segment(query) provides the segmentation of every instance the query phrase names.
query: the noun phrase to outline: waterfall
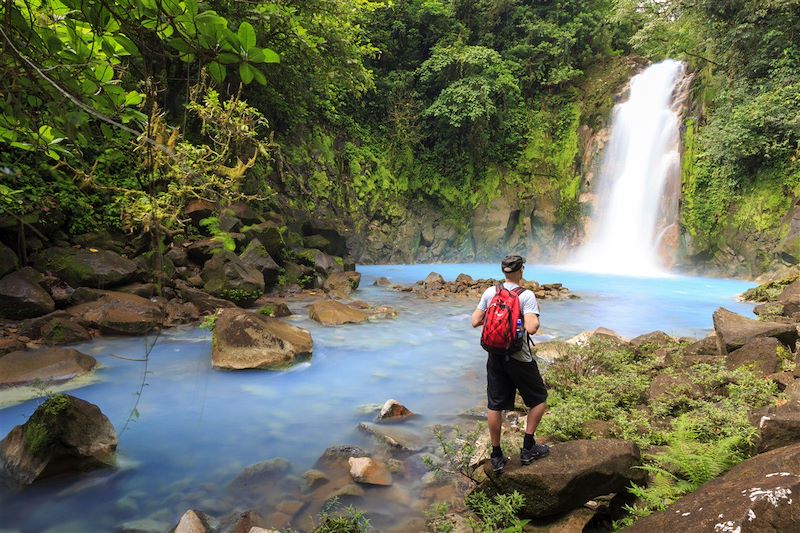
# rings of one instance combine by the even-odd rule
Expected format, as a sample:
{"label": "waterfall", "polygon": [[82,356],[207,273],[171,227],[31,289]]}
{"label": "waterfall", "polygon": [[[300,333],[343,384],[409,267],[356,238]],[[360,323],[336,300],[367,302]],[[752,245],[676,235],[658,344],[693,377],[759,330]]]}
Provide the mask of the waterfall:
{"label": "waterfall", "polygon": [[628,100],[614,107],[609,141],[604,153],[601,172],[595,185],[597,201],[588,232],[587,242],[574,255],[573,266],[578,269],[613,274],[641,276],[657,276],[666,274],[665,265],[659,255],[661,241],[671,229],[673,237],[677,235],[678,199],[680,188],[680,122],[676,92],[679,83],[684,77],[684,65],[678,61],[668,60],[650,66],[631,80]]}

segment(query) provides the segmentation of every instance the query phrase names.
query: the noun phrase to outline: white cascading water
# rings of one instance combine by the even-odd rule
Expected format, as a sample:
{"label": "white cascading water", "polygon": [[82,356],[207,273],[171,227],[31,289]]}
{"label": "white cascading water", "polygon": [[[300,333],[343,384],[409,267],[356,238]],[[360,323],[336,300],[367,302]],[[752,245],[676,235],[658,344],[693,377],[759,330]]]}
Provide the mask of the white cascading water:
{"label": "white cascading water", "polygon": [[679,115],[673,104],[673,97],[677,84],[684,76],[684,65],[679,61],[667,60],[651,66],[631,79],[628,101],[615,106],[610,139],[605,151],[602,168],[596,190],[598,197],[588,240],[576,253],[572,266],[578,269],[609,274],[640,276],[658,276],[667,274],[659,257],[659,234],[671,221],[659,225],[660,218],[664,219],[665,206],[661,204],[665,189],[671,179],[679,179],[680,165],[680,152]]}

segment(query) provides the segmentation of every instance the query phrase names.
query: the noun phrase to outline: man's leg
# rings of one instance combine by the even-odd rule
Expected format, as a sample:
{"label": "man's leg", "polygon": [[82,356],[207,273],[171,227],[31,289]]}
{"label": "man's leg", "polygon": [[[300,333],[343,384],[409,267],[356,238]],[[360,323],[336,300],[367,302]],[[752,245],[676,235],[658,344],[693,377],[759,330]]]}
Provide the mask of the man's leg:
{"label": "man's leg", "polygon": [[526,422],[526,429],[525,433],[530,435],[534,434],[543,416],[547,409],[546,403],[541,403],[529,409]]}
{"label": "man's leg", "polygon": [[488,410],[487,413],[487,420],[492,447],[500,446],[501,439],[502,417],[502,411]]}

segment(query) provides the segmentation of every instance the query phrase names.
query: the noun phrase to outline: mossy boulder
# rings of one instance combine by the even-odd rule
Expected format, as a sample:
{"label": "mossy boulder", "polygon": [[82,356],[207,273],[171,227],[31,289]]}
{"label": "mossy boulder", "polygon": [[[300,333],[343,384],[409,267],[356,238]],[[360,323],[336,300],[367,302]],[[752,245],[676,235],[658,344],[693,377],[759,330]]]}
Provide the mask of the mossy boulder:
{"label": "mossy boulder", "polygon": [[265,287],[264,276],[258,268],[244,262],[232,252],[224,251],[215,254],[205,265],[202,271],[201,276],[204,282],[204,289],[210,294],[233,302],[239,305],[250,305],[263,294]]}
{"label": "mossy boulder", "polygon": [[753,320],[732,312],[724,308],[718,308],[713,315],[713,323],[717,338],[718,351],[720,355],[725,355],[742,347],[750,341],[756,338],[772,337],[779,341],[785,346],[793,348],[795,343],[800,338],[796,325],[790,324]]}
{"label": "mossy boulder", "polygon": [[282,369],[290,366],[298,360],[308,358],[312,350],[312,338],[308,331],[294,326],[277,319],[267,317],[240,309],[225,309],[220,312],[214,326],[212,344],[212,367],[231,370],[252,369]]}
{"label": "mossy boulder", "polygon": [[0,444],[0,461],[6,473],[19,484],[27,485],[41,479],[65,473],[78,472],[113,466],[115,462],[114,456],[118,441],[113,425],[97,406],[69,395],[56,395],[40,405],[24,425],[16,426]]}
{"label": "mossy boulder", "polygon": [[111,288],[132,280],[137,272],[137,266],[135,262],[110,250],[79,249],[54,247],[46,249],[33,257],[32,263],[39,271],[50,271],[74,287],[85,286],[97,288]]}
{"label": "mossy boulder", "polygon": [[357,272],[348,271],[346,272],[333,272],[324,280],[322,287],[325,291],[338,297],[345,298],[350,296],[359,286],[361,278],[361,274]]}
{"label": "mossy boulder", "polygon": [[89,340],[91,336],[87,330],[74,320],[73,316],[65,311],[56,311],[43,316],[23,321],[20,327],[19,334],[34,340],[40,340],[44,343],[50,345],[67,344]]}
{"label": "mossy boulder", "polygon": [[272,287],[276,282],[281,272],[281,268],[275,261],[261,242],[257,239],[253,239],[247,246],[240,258],[244,264],[251,266],[259,270],[263,275],[265,287]]}
{"label": "mossy boulder", "polygon": [[23,319],[37,317],[52,312],[55,308],[55,303],[48,292],[37,283],[42,275],[30,268],[26,268],[19,271],[13,272],[0,279],[0,317],[14,319]]}

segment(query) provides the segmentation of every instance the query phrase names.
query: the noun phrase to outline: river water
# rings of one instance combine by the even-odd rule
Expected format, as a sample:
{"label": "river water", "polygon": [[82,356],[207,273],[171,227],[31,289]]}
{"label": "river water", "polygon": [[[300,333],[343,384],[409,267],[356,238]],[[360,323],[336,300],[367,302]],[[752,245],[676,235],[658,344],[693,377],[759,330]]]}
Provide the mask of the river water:
{"label": "river water", "polygon": [[[476,302],[435,303],[417,299],[411,294],[372,286],[374,279],[384,275],[396,283],[413,283],[435,270],[451,281],[462,271],[476,278],[497,276],[497,265],[359,266],[363,276],[356,298],[397,308],[397,319],[327,328],[308,320],[303,304],[289,305],[298,314],[288,320],[311,331],[314,341],[313,359],[285,372],[223,372],[210,369],[210,332],[194,328],[168,330],[159,337],[151,353],[146,375],[143,363],[114,357],[142,358],[147,340],[140,338],[103,338],[75,347],[99,359],[98,382],[70,393],[98,405],[120,432],[119,470],[43,482],[23,490],[0,488],[0,531],[41,532],[117,532],[126,522],[129,530],[169,529],[188,508],[198,508],[219,516],[247,503],[231,496],[226,487],[245,466],[280,457],[289,461],[289,476],[298,476],[310,468],[326,447],[345,443],[374,448],[372,438],[357,430],[357,424],[375,418],[368,406],[394,397],[421,416],[403,424],[421,435],[429,435],[431,424],[455,422],[460,412],[484,404],[485,355],[478,344],[479,332],[469,327],[469,316]],[[747,315],[752,306],[737,302],[735,297],[752,285],[741,281],[678,277],[655,279],[614,277],[573,272],[551,267],[528,265],[525,276],[543,283],[560,282],[582,298],[575,300],[541,302],[542,329],[536,340],[565,338],[602,325],[628,337],[658,329],[677,336],[705,336],[711,329],[711,314],[719,305]],[[370,488],[361,504],[381,530],[404,530],[407,517],[419,516],[420,475],[399,476],[392,493]],[[29,417],[41,401],[32,400],[0,410],[0,436]],[[273,494],[259,511],[268,516],[282,495]],[[136,418],[128,422],[141,389]]]}

